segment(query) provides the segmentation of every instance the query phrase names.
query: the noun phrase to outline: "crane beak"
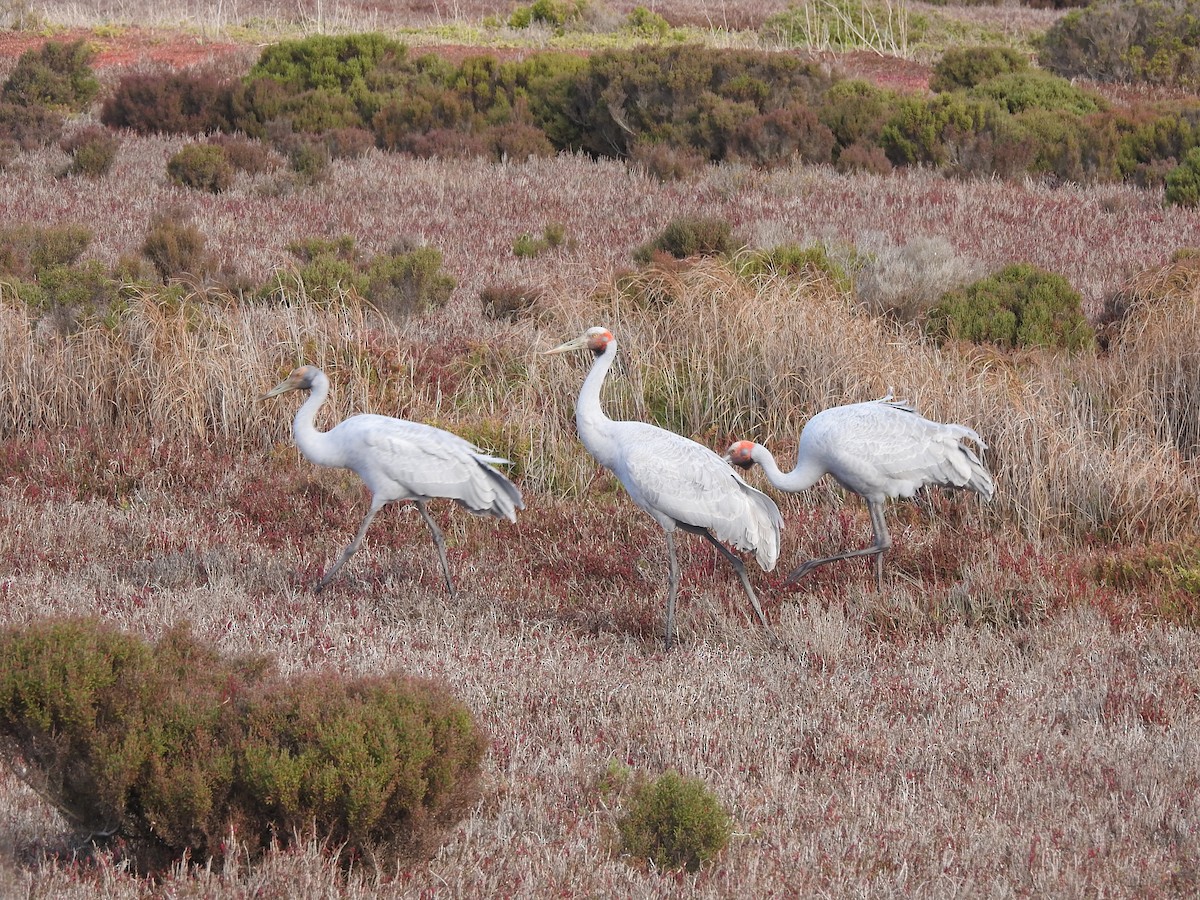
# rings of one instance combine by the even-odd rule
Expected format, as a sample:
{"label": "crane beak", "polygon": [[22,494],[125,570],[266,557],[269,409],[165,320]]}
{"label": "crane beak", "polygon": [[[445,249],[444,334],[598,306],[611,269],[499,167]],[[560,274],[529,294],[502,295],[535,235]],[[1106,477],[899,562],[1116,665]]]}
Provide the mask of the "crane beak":
{"label": "crane beak", "polygon": [[298,383],[294,377],[290,376],[269,391],[259,397],[260,402],[283,394],[299,387]]}
{"label": "crane beak", "polygon": [[545,351],[541,351],[541,355],[551,355],[586,349],[588,346],[589,339],[587,335],[581,335],[581,336],[563,343],[552,349]]}

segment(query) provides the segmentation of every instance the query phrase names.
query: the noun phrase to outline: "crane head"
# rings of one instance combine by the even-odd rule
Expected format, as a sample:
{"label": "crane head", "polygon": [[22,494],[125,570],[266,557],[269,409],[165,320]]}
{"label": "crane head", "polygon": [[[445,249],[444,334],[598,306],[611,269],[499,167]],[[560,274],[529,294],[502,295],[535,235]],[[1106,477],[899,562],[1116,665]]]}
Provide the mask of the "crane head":
{"label": "crane head", "polygon": [[602,354],[614,340],[612,333],[606,328],[599,326],[595,326],[590,328],[578,337],[547,351],[543,351],[543,355],[550,355],[585,349],[589,350],[596,355]]}
{"label": "crane head", "polygon": [[295,369],[280,383],[258,399],[265,400],[293,390],[307,390],[311,388],[313,381],[320,370],[316,367],[311,365],[304,365]]}
{"label": "crane head", "polygon": [[739,440],[730,445],[724,457],[726,461],[743,469],[748,469],[752,467],[755,461],[752,455],[756,445],[753,441]]}

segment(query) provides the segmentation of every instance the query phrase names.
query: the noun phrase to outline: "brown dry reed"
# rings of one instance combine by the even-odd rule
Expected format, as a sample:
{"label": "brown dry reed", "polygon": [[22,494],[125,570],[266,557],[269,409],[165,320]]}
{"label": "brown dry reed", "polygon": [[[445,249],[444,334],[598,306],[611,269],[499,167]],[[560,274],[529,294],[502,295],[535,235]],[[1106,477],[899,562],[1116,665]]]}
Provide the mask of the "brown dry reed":
{"label": "brown dry reed", "polygon": [[328,371],[334,386],[323,428],[354,412],[373,411],[437,423],[517,456],[525,490],[580,498],[596,471],[573,435],[573,401],[585,372],[578,361],[538,357],[536,352],[599,323],[612,329],[621,347],[620,363],[602,397],[609,416],[652,420],[722,451],[732,438],[759,439],[787,458],[808,416],[830,405],[876,398],[892,390],[931,418],[968,424],[984,437],[999,489],[989,516],[1031,538],[1053,535],[1165,541],[1188,535],[1196,518],[1196,486],[1176,441],[1195,433],[1177,422],[1180,410],[1196,410],[1196,384],[1185,377],[1200,331],[1198,319],[1152,303],[1130,320],[1129,335],[1119,351],[1102,358],[1037,352],[1003,355],[972,346],[934,347],[917,333],[857,311],[853,299],[822,276],[745,280],[719,259],[652,267],[608,280],[586,297],[543,296],[536,321],[495,327],[487,339],[440,342],[419,337],[420,324],[395,326],[354,295],[318,302],[305,297],[300,282],[281,271],[273,302],[241,302],[218,292],[137,292],[124,312],[66,335],[41,327],[31,312],[0,285],[0,422],[7,433],[83,428],[111,430],[111,441],[210,442],[254,452],[287,439],[291,412],[255,399],[292,366],[307,361]]}

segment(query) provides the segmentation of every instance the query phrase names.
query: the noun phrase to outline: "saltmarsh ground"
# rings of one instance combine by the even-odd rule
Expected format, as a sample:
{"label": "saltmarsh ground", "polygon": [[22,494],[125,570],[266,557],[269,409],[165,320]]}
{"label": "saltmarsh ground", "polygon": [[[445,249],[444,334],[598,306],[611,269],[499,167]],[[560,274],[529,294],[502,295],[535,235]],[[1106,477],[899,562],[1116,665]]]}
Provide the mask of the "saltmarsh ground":
{"label": "saltmarsh ground", "polygon": [[[0,775],[0,894],[64,897],[664,896],[1183,895],[1200,882],[1200,709],[1196,446],[1196,284],[1163,268],[1175,249],[1200,244],[1200,217],[1135,190],[949,181],[925,172],[887,178],[800,168],[765,173],[730,165],[664,185],[619,165],[569,157],[502,165],[411,160],[376,153],[336,165],[326,183],[290,193],[272,190],[270,176],[247,177],[221,196],[186,194],[168,182],[164,164],[183,139],[127,138],[106,179],[56,178],[58,150],[29,154],[0,175],[0,224],[88,222],[96,234],[89,254],[108,263],[137,250],[154,213],[183,199],[220,260],[258,282],[276,272],[278,297],[250,303],[197,287],[171,303],[136,295],[119,317],[64,334],[0,289],[0,617],[6,625],[46,615],[93,613],[150,638],[182,619],[223,652],[272,651],[285,672],[401,670],[446,680],[490,733],[484,800],[430,863],[398,872],[344,874],[320,836],[262,866],[179,871],[152,886],[84,853],[70,827],[6,768]],[[535,354],[593,324],[608,324],[621,340],[622,362],[605,395],[611,414],[654,419],[721,450],[733,436],[765,440],[785,457],[813,410],[896,391],[930,416],[971,424],[990,442],[997,502],[938,496],[894,507],[886,590],[875,593],[866,563],[827,566],[794,591],[755,571],[768,615],[797,655],[778,653],[762,637],[724,563],[700,542],[685,540],[679,647],[662,654],[663,557],[660,531],[578,447],[570,417],[583,366]],[[1094,315],[1131,274],[1163,271],[1171,303],[1136,313],[1127,341],[1100,358],[937,347],[871,318],[822,278],[740,280],[718,262],[616,279],[637,247],[682,213],[722,216],[753,246],[792,242],[884,249],[936,236],[972,265],[1030,262],[1068,277]],[[450,428],[513,459],[529,508],[513,527],[438,508],[461,594],[448,600],[420,518],[399,508],[382,513],[344,577],[318,597],[310,589],[358,524],[367,498],[353,475],[313,468],[297,454],[287,431],[295,403],[254,399],[300,360],[324,366],[334,385],[322,426],[360,410],[404,415]],[[459,285],[445,309],[396,325],[355,300],[320,304],[299,292],[284,245],[299,238],[345,236],[376,252],[406,237],[438,248]],[[703,777],[733,815],[734,838],[714,864],[694,876],[641,871],[611,853],[622,797],[614,767]],[[803,497],[778,497],[787,522],[781,567],[870,536],[862,507],[821,486]],[[479,290],[504,281],[536,286],[541,299],[518,322],[498,324],[482,314]],[[515,239],[561,224],[566,240],[534,258],[512,254]]]}

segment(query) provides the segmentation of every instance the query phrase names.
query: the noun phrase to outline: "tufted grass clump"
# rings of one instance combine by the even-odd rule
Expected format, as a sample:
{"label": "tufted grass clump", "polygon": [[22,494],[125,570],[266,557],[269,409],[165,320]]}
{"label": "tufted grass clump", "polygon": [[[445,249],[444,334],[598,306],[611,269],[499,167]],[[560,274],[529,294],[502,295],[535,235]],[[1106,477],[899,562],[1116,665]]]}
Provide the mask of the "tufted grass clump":
{"label": "tufted grass clump", "polygon": [[730,256],[741,246],[733,234],[732,224],[722,218],[697,215],[685,215],[670,221],[653,240],[637,248],[633,254],[635,261],[644,264],[650,262],[657,252],[678,259],[685,259],[697,256]]}
{"label": "tufted grass clump", "polygon": [[731,833],[730,817],[718,800],[702,780],[684,777],[672,770],[653,780],[644,780],[633,789],[626,812],[617,825],[623,850],[635,859],[643,860],[661,870],[685,869],[693,873],[721,852],[728,843]]}
{"label": "tufted grass clump", "polygon": [[430,854],[445,827],[461,818],[478,796],[478,766],[486,745],[469,712],[436,683],[394,675],[348,678],[325,673],[287,681],[276,675],[267,657],[224,658],[179,626],[152,644],[90,618],[41,620],[0,632],[0,755],[89,841],[127,857],[140,872],[157,872],[186,856],[197,862],[223,859],[228,833],[236,833],[241,850],[256,859],[274,843],[286,846],[302,834],[316,833],[343,846],[347,859],[386,864]]}

